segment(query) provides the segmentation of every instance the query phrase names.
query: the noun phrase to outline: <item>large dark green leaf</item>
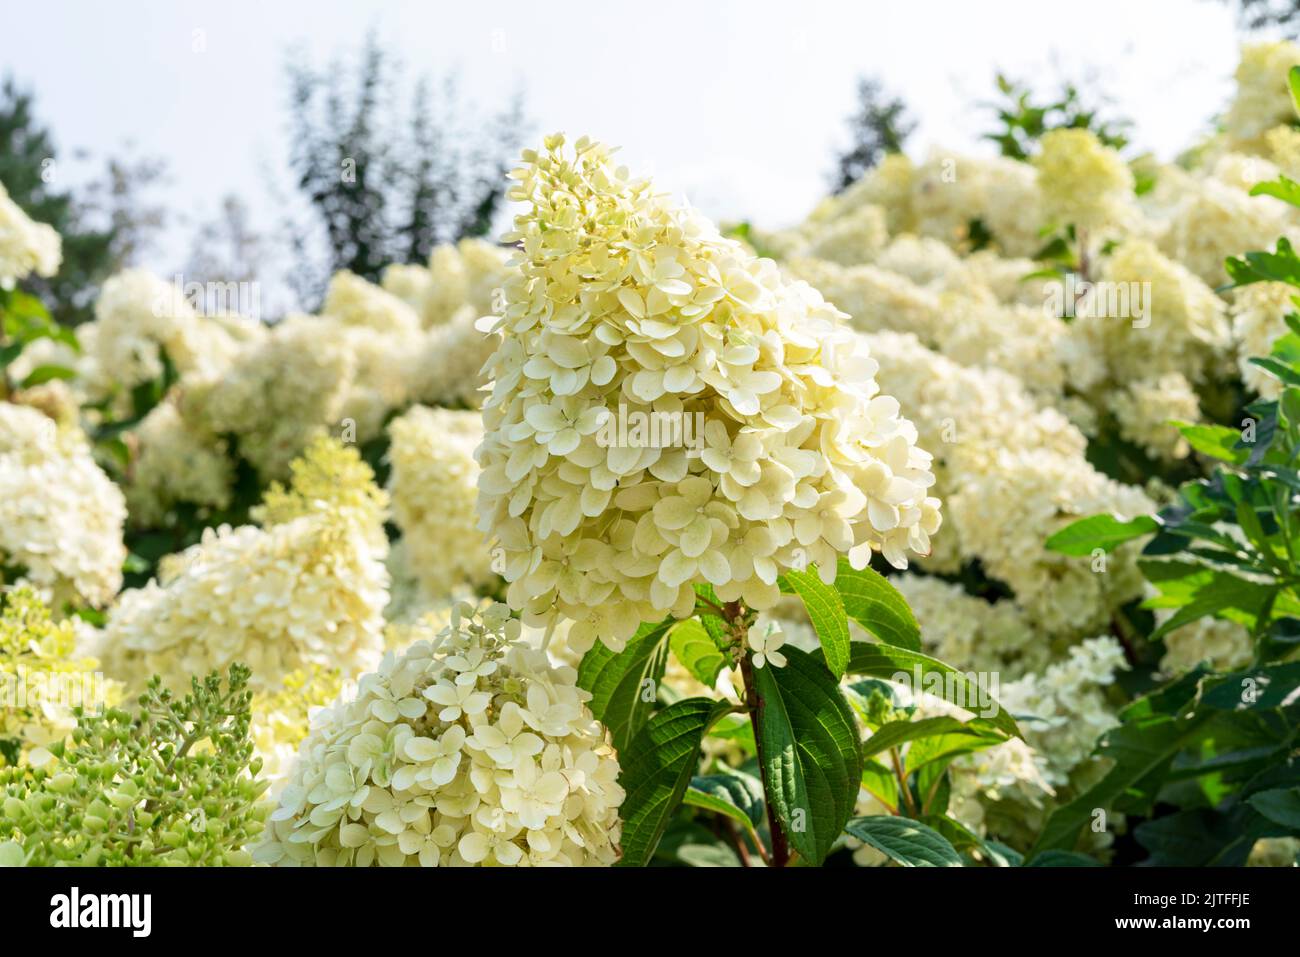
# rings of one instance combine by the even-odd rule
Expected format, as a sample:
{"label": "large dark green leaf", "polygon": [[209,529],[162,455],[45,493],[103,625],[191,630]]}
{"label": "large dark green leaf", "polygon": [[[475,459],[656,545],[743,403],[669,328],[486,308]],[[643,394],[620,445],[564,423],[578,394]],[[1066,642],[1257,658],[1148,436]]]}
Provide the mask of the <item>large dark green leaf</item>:
{"label": "large dark green leaf", "polygon": [[973,677],[922,653],[885,644],[856,641],[852,642],[848,672],[896,681],[911,686],[914,690],[931,693],[980,716],[1009,736],[1021,736],[1015,720],[994,698],[981,689]]}
{"label": "large dark green leaf", "polygon": [[730,706],[704,698],[687,698],[670,705],[652,716],[620,756],[620,782],[627,795],[619,813],[623,820],[621,866],[645,866],[649,862],[674,810],[678,807],[698,766],[700,744],[708,726]]}
{"label": "large dark green leaf", "polygon": [[836,589],[824,583],[816,570],[804,571],[790,570],[782,578],[782,590],[798,595],[802,600],[810,620],[818,636],[827,665],[837,678],[844,674],[848,661],[850,637],[848,629],[848,619],[844,603]]}
{"label": "large dark green leaf", "polygon": [[881,575],[869,567],[859,570],[854,569],[847,559],[841,558],[838,564],[835,586],[841,597],[847,615],[882,642],[916,651],[921,651],[921,639],[919,626],[903,595]]}
{"label": "large dark green leaf", "polygon": [[862,771],[858,734],[853,715],[835,679],[819,658],[793,648],[786,651],[786,667],[754,669],[753,682],[762,702],[754,719],[768,797],[792,847],[808,862],[821,864],[854,809]]}
{"label": "large dark green leaf", "polygon": [[664,672],[668,650],[666,636],[672,622],[667,621],[655,624],[643,624],[621,652],[615,652],[599,642],[584,655],[579,667],[578,685],[592,693],[593,697],[589,705],[594,715],[610,730],[615,747],[621,752],[644,725],[655,707],[656,690]]}
{"label": "large dark green leaf", "polygon": [[1238,672],[1209,682],[1202,693],[1201,704],[1208,708],[1230,711],[1270,709],[1300,702],[1300,662],[1291,662]]}
{"label": "large dark green leaf", "polygon": [[903,866],[912,867],[962,867],[962,860],[950,842],[935,830],[917,821],[905,817],[886,815],[853,818],[843,828],[852,836],[875,848]]}
{"label": "large dark green leaf", "polygon": [[1249,798],[1249,804],[1264,817],[1293,831],[1300,832],[1300,788],[1280,789],[1263,790]]}

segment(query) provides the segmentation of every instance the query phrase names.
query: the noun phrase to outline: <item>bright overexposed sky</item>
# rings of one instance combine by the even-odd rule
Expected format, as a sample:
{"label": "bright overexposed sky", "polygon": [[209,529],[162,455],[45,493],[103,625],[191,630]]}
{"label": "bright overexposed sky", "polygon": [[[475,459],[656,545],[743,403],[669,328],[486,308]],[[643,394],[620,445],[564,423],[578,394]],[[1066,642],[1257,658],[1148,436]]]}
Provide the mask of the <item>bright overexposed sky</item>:
{"label": "bright overexposed sky", "polygon": [[[103,155],[131,140],[138,154],[163,157],[170,166],[169,207],[190,219],[213,213],[224,193],[240,193],[268,228],[276,220],[267,177],[286,183],[284,54],[296,44],[319,63],[356,47],[371,28],[411,73],[459,71],[462,96],[490,109],[521,88],[535,135],[558,129],[623,145],[626,162],[716,218],[746,218],[771,227],[796,221],[826,192],[827,176],[861,72],[879,75],[921,121],[909,151],[922,154],[930,147],[990,151],[978,138],[990,121],[978,104],[991,96],[997,69],[1051,90],[1059,80],[1092,77],[1135,126],[1135,145],[1170,157],[1202,132],[1229,97],[1240,37],[1229,5],[1215,0],[928,0],[922,3],[676,0],[543,3],[536,0],[482,0],[474,3],[323,0],[115,3],[46,0],[7,6],[0,42],[0,67],[34,89],[40,117],[51,126],[64,153],[81,146]],[[165,273],[180,266],[187,237],[176,228],[146,264]]]}

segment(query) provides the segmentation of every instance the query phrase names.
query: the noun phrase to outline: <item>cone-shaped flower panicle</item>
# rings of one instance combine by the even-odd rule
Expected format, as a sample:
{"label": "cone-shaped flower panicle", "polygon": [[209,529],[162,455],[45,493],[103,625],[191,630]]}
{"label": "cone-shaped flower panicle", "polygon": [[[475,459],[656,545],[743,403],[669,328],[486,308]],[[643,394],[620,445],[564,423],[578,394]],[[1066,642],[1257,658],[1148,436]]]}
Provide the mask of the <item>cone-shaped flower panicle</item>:
{"label": "cone-shaped flower panicle", "polygon": [[838,554],[862,567],[875,549],[902,568],[908,551],[925,554],[940,520],[929,455],[916,446],[917,431],[875,381],[877,366],[843,322],[845,317],[808,284],[786,280],[772,261],[757,258],[687,207],[675,205],[613,163],[609,149],[583,138],[567,151],[562,136],[552,136],[541,151],[526,151],[509,197],[525,205],[506,241],[518,245],[493,327],[501,342],[486,367],[492,391],[485,403],[478,510],[509,586],[508,599],[534,625],[558,616],[575,620],[568,639],[576,649],[600,639],[617,649],[642,621],[691,613],[695,584],[710,583],[721,599],[764,609],[776,602],[781,571],[817,564],[824,578],[833,579]]}

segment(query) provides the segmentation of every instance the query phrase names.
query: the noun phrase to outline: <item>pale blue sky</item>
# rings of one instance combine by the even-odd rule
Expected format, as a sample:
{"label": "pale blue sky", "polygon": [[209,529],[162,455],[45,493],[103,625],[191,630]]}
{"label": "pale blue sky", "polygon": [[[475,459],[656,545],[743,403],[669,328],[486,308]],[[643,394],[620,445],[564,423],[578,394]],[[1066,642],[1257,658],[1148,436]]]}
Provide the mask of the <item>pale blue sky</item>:
{"label": "pale blue sky", "polygon": [[[7,3],[0,66],[36,89],[40,109],[65,151],[75,145],[108,152],[131,139],[142,153],[166,158],[173,174],[168,205],[195,218],[213,211],[223,193],[238,192],[269,222],[266,170],[283,171],[284,52],[297,43],[321,61],[355,46],[370,27],[413,71],[459,69],[464,96],[490,106],[522,87],[536,134],[558,129],[623,145],[627,162],[714,216],[778,225],[796,220],[824,194],[832,153],[853,103],[855,75],[875,72],[904,97],[921,122],[911,148],[922,153],[929,145],[988,151],[977,142],[989,119],[975,105],[990,96],[996,69],[1052,87],[1058,78],[1095,74],[1120,111],[1136,121],[1136,144],[1168,157],[1186,145],[1229,98],[1239,39],[1228,5],[1212,0],[1027,0],[801,3],[658,0],[650,3],[428,2],[80,2]],[[185,234],[179,231],[146,264],[165,272],[181,264]],[[199,30],[206,48],[195,52]]]}

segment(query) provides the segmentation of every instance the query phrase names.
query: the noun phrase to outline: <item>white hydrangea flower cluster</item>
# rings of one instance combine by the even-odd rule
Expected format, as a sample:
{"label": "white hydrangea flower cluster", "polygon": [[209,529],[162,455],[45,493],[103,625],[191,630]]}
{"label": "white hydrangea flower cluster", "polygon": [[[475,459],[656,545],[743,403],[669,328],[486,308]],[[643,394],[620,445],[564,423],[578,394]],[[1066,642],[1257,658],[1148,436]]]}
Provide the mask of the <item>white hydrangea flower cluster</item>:
{"label": "white hydrangea flower cluster", "polygon": [[15,568],[32,584],[42,590],[52,607],[61,609],[65,602],[105,606],[120,589],[126,551],[122,540],[127,508],[121,491],[96,464],[84,434],[75,426],[60,426],[34,408],[0,401],[0,566]]}
{"label": "white hydrangea flower cluster", "polygon": [[1151,512],[1154,506],[1142,491],[1102,476],[1085,458],[1087,439],[1056,410],[1040,408],[1016,379],[1001,371],[962,366],[920,345],[914,336],[882,331],[867,337],[872,354],[880,357],[882,386],[914,412],[924,445],[936,451],[937,490],[947,501],[949,526],[927,568],[954,571],[964,560],[979,559],[986,573],[1012,587],[1017,601],[1036,625],[1053,635],[1087,635],[1109,617],[1109,608],[1137,596],[1141,585],[1130,548],[1111,554],[1106,574],[1096,574],[1087,563],[1049,552],[1043,543],[1053,532],[1076,518],[1104,511],[1127,517]]}
{"label": "white hydrangea flower cluster", "polygon": [[[1231,339],[1224,301],[1185,266],[1166,257],[1150,241],[1139,239],[1122,241],[1103,262],[1100,278],[1118,287],[1139,288],[1148,282],[1147,318],[1096,317],[1070,324],[1071,333],[1083,340],[1094,355],[1103,358],[1112,380],[1125,383],[1169,372],[1180,372],[1191,382],[1200,384],[1217,369],[1228,351]],[[1079,386],[1086,389],[1089,385],[1084,375],[1079,375]]]}
{"label": "white hydrangea flower cluster", "polygon": [[12,289],[16,282],[33,273],[43,277],[51,277],[58,271],[62,258],[61,238],[55,230],[47,224],[34,222],[10,197],[5,185],[0,182],[0,289]]}
{"label": "white hydrangea flower cluster", "polygon": [[[114,393],[120,402],[129,399],[130,387],[161,375],[165,356],[181,376],[172,397],[180,422],[169,412],[159,413],[127,435],[147,454],[169,433],[181,447],[170,462],[141,462],[137,480],[141,521],[150,522],[175,501],[217,506],[231,491],[217,489],[218,471],[230,478],[232,465],[217,466],[237,451],[266,479],[284,478],[290,462],[317,437],[335,430],[362,444],[381,435],[390,416],[415,401],[460,407],[478,405],[479,371],[495,343],[473,327],[503,275],[503,252],[479,240],[434,250],[436,270],[410,266],[389,272],[389,282],[403,296],[344,271],[331,278],[320,316],[292,315],[271,327],[232,315],[201,316],[173,287],[143,271],[131,270],[110,279],[97,306],[97,320],[78,329],[85,356],[46,357],[78,368],[77,386],[90,400]],[[183,457],[188,479],[168,489],[154,482],[154,466],[179,465]]]}
{"label": "white hydrangea flower cluster", "polygon": [[257,756],[264,762],[259,777],[269,783],[265,797],[275,802],[290,779],[300,744],[310,731],[311,721],[318,711],[330,705],[343,691],[344,684],[338,672],[317,666],[309,670],[294,671],[284,676],[282,686],[275,690],[260,692],[253,697],[250,732]]}
{"label": "white hydrangea flower cluster", "polygon": [[[510,198],[527,204],[506,240],[521,244],[495,327],[503,339],[488,365],[493,388],[484,406],[485,439],[480,451],[480,527],[503,549],[510,601],[532,624],[558,616],[579,620],[569,639],[577,648],[598,638],[618,649],[642,621],[691,613],[695,583],[710,582],[723,600],[741,599],[760,611],[777,602],[779,570],[815,561],[829,579],[842,552],[861,568],[875,549],[903,568],[908,550],[924,554],[939,523],[938,500],[928,495],[930,456],[917,447],[915,429],[875,383],[876,364],[841,325],[842,315],[809,286],[784,280],[770,260],[756,260],[689,210],[675,206],[613,164],[606,147],[581,139],[569,157],[557,135],[540,151],[527,151]],[[640,441],[619,435],[629,412],[680,424],[678,441]],[[688,427],[698,439],[698,449],[685,447]]]}
{"label": "white hydrangea flower cluster", "polygon": [[1063,128],[1048,131],[1041,138],[1038,152],[1033,161],[1047,219],[1058,228],[1073,224],[1077,229],[1092,232],[1125,225],[1137,215],[1133,197],[1134,176],[1117,151],[1104,145],[1091,130]]}
{"label": "white hydrangea flower cluster", "polygon": [[291,461],[314,439],[342,418],[349,387],[356,374],[357,355],[343,325],[307,316],[290,316],[257,340],[245,345],[226,369],[183,381],[179,409],[197,432],[213,435],[234,435],[239,453],[268,478],[283,478]]}
{"label": "white hydrangea flower cluster", "polygon": [[196,432],[182,416],[174,403],[165,401],[155,406],[129,435],[135,446],[135,458],[125,489],[132,523],[145,527],[158,526],[171,507],[182,502],[223,510],[229,504],[234,481],[233,466],[222,440]]}
{"label": "white hydrangea flower cluster", "polygon": [[968,244],[972,224],[978,221],[994,236],[1000,251],[1009,257],[1033,255],[1043,244],[1042,233],[1047,224],[1047,210],[1032,167],[1003,157],[967,157],[946,150],[934,149],[926,162],[916,169],[910,197],[916,232],[955,245]]}
{"label": "white hydrangea flower cluster", "polygon": [[[1165,652],[1159,664],[1163,672],[1176,675],[1188,672],[1204,662],[1222,672],[1229,672],[1249,665],[1253,657],[1254,649],[1250,634],[1244,626],[1230,621],[1209,617],[1205,617],[1172,630],[1163,637]],[[1156,621],[1162,625],[1175,612],[1161,608],[1156,613]]]}
{"label": "white hydrangea flower cluster", "polygon": [[469,314],[476,318],[488,314],[492,309],[494,296],[504,283],[507,274],[506,251],[486,241],[470,238],[453,245],[440,245],[431,253],[428,271],[430,281],[425,295],[418,306],[425,328],[446,325],[459,315]]}
{"label": "white hydrangea flower cluster", "polygon": [[1000,704],[1013,714],[1024,717],[1020,722],[1027,743],[1046,760],[1046,778],[1054,787],[1068,784],[1072,771],[1089,758],[1099,737],[1119,723],[1112,708],[1104,698],[1104,688],[1114,681],[1115,673],[1128,667],[1122,646],[1109,635],[1091,638],[1071,647],[1066,658],[1049,666],[1039,674],[1031,674],[1001,686]]}
{"label": "white hydrangea flower cluster", "polygon": [[334,318],[347,326],[367,329],[379,334],[412,335],[420,328],[420,320],[415,310],[398,296],[345,270],[334,275],[329,282],[321,311],[322,315]]}
{"label": "white hydrangea flower cluster", "polygon": [[411,402],[455,408],[477,408],[481,404],[482,368],[496,346],[495,340],[475,327],[480,318],[492,311],[494,300],[507,277],[506,251],[485,241],[470,238],[453,245],[438,246],[431,255],[428,267],[414,266],[389,267],[384,276],[384,286],[402,298],[417,311],[424,331],[416,343],[402,353],[398,360]]}
{"label": "white hydrangea flower cluster", "polygon": [[1287,77],[1291,67],[1300,62],[1300,46],[1286,41],[1245,44],[1242,49],[1242,58],[1235,74],[1237,86],[1236,95],[1224,119],[1225,134],[1238,149],[1258,146],[1258,142],[1268,130],[1294,120],[1294,111],[1290,99]]}
{"label": "white hydrangea flower cluster", "polygon": [[301,747],[293,776],[269,822],[266,841],[253,854],[260,862],[284,865],[503,866],[607,865],[616,861],[621,827],[617,811],[625,796],[618,782],[619,764],[601,726],[584,705],[590,695],[576,686],[574,669],[551,666],[544,653],[520,641],[521,625],[502,604],[480,612],[463,605],[435,641],[419,641],[399,655],[388,653],[377,670],[362,677],[355,696],[346,696],[318,715]]}
{"label": "white hydrangea flower cluster", "polygon": [[190,677],[240,661],[253,670],[250,687],[258,691],[278,688],[285,674],[314,667],[334,668],[349,676],[373,666],[383,650],[383,611],[388,599],[388,576],[383,561],[386,544],[382,528],[386,499],[355,450],[322,439],[296,464],[292,490],[273,487],[255,515],[264,525],[205,529],[201,542],[163,560],[157,580],[123,594],[110,613],[101,642],[100,656],[108,672],[136,688],[156,673],[171,687],[188,688]]}
{"label": "white hydrangea flower cluster", "polygon": [[401,531],[406,563],[426,596],[444,599],[468,588],[483,587],[494,578],[486,542],[476,527],[474,514],[479,467],[473,455],[483,436],[481,421],[475,413],[415,406],[388,426],[391,442],[389,457],[392,467],[388,486],[395,523]]}
{"label": "white hydrangea flower cluster", "polygon": [[[788,272],[819,289],[848,312],[851,324],[860,331],[905,330],[915,334],[925,345],[962,364],[984,365],[1005,369],[1046,400],[1057,400],[1066,384],[1068,327],[1060,322],[1045,323],[1043,317],[1043,283],[1031,284],[1039,300],[1036,307],[1023,302],[1003,302],[985,282],[984,273],[1006,285],[1006,279],[991,272],[987,257],[972,257],[976,270],[964,269],[961,263],[926,282],[883,267],[884,256],[875,264],[846,267],[820,259],[796,258],[785,263]],[[1027,262],[1014,281],[1018,282],[1035,267]]]}
{"label": "white hydrangea flower cluster", "polygon": [[106,280],[95,305],[95,319],[76,330],[84,354],[77,370],[90,397],[117,396],[119,402],[129,399],[131,388],[163,376],[165,361],[169,361],[178,374],[212,374],[223,368],[240,346],[240,339],[225,324],[200,315],[174,286],[144,270],[129,269]]}
{"label": "white hydrangea flower cluster", "polygon": [[1118,422],[1120,434],[1129,441],[1143,447],[1153,458],[1180,459],[1188,455],[1190,448],[1182,434],[1170,425],[1171,420],[1195,423],[1201,415],[1199,396],[1183,374],[1178,372],[1167,372],[1157,377],[1129,382],[1109,397],[1108,403]]}
{"label": "white hydrangea flower cluster", "polygon": [[478,409],[483,402],[484,365],[494,352],[497,344],[495,337],[487,335],[477,327],[481,316],[467,311],[462,311],[444,325],[432,327],[425,333],[417,347],[409,353],[405,365],[405,375],[412,401],[424,404],[458,408]]}
{"label": "white hydrangea flower cluster", "polygon": [[927,653],[962,671],[995,672],[1011,677],[1038,670],[1049,662],[1052,650],[1048,637],[1032,627],[1023,610],[1010,600],[989,601],[966,593],[960,585],[940,578],[909,573],[890,579],[907,601],[920,627],[922,639]]}
{"label": "white hydrangea flower cluster", "polygon": [[[1249,196],[1249,190],[1257,183],[1276,178],[1277,170],[1270,164],[1257,158],[1228,155],[1221,158],[1210,175],[1188,181],[1181,196],[1162,225],[1159,241],[1161,250],[1188,269],[1212,288],[1229,282],[1223,263],[1228,256],[1238,256],[1247,250],[1272,249],[1279,236],[1299,237],[1293,208],[1272,196]],[[1238,182],[1226,181],[1232,174],[1228,165],[1243,159],[1247,160]]]}

